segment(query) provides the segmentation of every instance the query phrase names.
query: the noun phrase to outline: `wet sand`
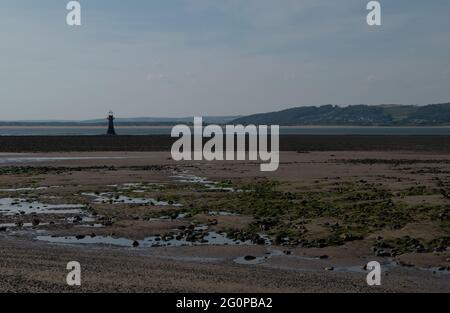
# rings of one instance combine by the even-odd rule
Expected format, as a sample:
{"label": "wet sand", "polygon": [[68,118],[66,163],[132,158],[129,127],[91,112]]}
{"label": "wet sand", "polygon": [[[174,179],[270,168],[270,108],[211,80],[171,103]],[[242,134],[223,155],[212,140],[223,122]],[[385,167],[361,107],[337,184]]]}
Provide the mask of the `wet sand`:
{"label": "wet sand", "polygon": [[[0,274],[1,283],[0,288],[2,292],[185,292],[203,293],[216,292],[291,292],[413,292],[417,291],[438,292],[448,292],[448,278],[434,278],[427,273],[401,268],[383,275],[383,285],[379,287],[369,287],[365,282],[365,273],[328,272],[321,269],[315,270],[275,267],[241,265],[233,262],[231,256],[242,251],[225,251],[230,249],[226,247],[220,247],[209,252],[195,248],[186,249],[185,255],[179,251],[152,251],[113,249],[57,245],[53,246],[37,242],[0,237],[2,260]],[[82,267],[82,287],[69,287],[65,282],[67,272],[65,268],[68,262],[75,260],[80,262]],[[212,255],[216,257],[202,257],[202,254]]]}
{"label": "wet sand", "polygon": [[[317,135],[280,135],[280,151],[287,151],[431,151],[450,152],[450,136],[440,135],[429,136],[425,135],[406,136],[402,135]],[[141,136],[17,136],[0,136],[0,152],[42,152],[99,151],[169,151],[176,138],[165,135]]]}
{"label": "wet sand", "polygon": [[[448,225],[450,156],[446,153],[422,151],[318,151],[309,153],[282,152],[279,171],[272,173],[260,173],[258,162],[173,162],[168,152],[121,152],[9,153],[0,155],[0,199],[12,199],[0,206],[0,225],[5,225],[0,233],[0,292],[127,292],[132,291],[155,292],[450,292],[450,250],[442,248],[450,234]],[[66,263],[77,260],[82,266],[82,287],[74,288],[65,285]],[[367,286],[364,265],[374,259],[382,264],[382,286]],[[55,212],[40,212],[50,209],[52,205],[83,205],[82,211],[77,213]],[[275,200],[276,224],[272,224],[263,202]],[[260,195],[264,201],[253,198],[252,186],[267,186],[268,182],[276,183]],[[208,236],[211,232],[230,235],[228,244],[218,243]],[[85,243],[91,241],[102,242],[102,238],[125,239],[125,245]],[[332,203],[347,216],[336,215],[332,208],[318,211],[313,201],[324,201],[320,207],[325,209]],[[271,243],[257,242],[254,231],[256,225],[259,233],[266,233]],[[360,212],[356,204],[366,204],[370,210]],[[386,221],[376,210],[386,214],[395,213]],[[394,203],[388,211],[378,205],[388,205]],[[188,245],[176,246],[177,238]],[[351,239],[346,233],[361,237]],[[150,243],[145,239],[159,237]],[[424,245],[422,250],[415,246]]]}

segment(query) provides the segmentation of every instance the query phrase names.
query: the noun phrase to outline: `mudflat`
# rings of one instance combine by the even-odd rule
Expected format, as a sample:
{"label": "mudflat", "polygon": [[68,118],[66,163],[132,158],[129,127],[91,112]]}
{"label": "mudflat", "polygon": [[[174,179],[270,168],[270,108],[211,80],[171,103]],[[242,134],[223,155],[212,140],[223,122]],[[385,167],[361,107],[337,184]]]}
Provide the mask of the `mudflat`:
{"label": "mudflat", "polygon": [[[280,151],[287,151],[431,151],[450,152],[450,136],[442,135],[338,135],[280,135]],[[88,152],[99,151],[170,151],[172,144],[178,139],[165,135],[142,135],[140,136],[0,136],[0,152],[61,152],[84,151]]]}
{"label": "mudflat", "polygon": [[[79,152],[5,153],[0,154],[0,292],[126,292],[130,291],[161,292],[450,292],[450,156],[446,146],[434,150],[430,148],[349,150],[333,149],[298,149],[281,153],[279,170],[272,173],[259,172],[259,162],[174,162],[168,152],[111,151]],[[79,261],[82,267],[82,287],[69,287],[66,283],[66,264],[71,261]],[[370,261],[378,261],[382,266],[382,286],[367,286],[365,265]]]}

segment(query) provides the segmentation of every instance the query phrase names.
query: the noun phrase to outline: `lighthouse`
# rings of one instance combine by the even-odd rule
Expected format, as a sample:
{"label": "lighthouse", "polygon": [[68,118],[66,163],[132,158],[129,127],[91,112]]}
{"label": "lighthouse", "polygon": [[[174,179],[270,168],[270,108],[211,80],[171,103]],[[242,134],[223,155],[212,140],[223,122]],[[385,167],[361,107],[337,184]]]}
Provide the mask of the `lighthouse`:
{"label": "lighthouse", "polygon": [[108,126],[107,135],[113,135],[113,136],[117,135],[114,128],[114,119],[113,112],[111,111],[109,112],[108,121]]}

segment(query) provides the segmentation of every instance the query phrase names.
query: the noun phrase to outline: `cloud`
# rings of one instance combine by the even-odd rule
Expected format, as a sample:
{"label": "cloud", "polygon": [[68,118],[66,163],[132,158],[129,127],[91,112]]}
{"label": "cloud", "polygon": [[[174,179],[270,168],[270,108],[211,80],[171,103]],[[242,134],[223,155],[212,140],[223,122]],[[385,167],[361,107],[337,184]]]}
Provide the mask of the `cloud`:
{"label": "cloud", "polygon": [[449,1],[414,2],[403,0],[383,3],[383,27],[370,29],[365,22],[366,0],[327,1],[323,0],[164,0],[130,2],[91,0],[83,5],[84,24],[79,30],[65,27],[65,10],[60,1],[52,0],[38,5],[24,0],[5,0],[0,3],[0,39],[3,43],[0,61],[0,104],[3,119],[42,118],[89,118],[103,115],[111,108],[120,115],[135,116],[144,115],[163,116],[243,114],[275,110],[293,106],[332,103],[341,104],[364,103],[421,103],[449,101],[448,85],[450,81],[450,33],[446,10],[450,5]]}

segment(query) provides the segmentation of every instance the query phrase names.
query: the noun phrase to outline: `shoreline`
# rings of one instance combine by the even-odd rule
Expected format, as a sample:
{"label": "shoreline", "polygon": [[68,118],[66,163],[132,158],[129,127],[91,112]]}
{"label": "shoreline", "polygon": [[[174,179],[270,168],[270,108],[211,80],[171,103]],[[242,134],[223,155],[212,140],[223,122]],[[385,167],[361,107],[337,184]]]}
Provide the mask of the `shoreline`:
{"label": "shoreline", "polygon": [[[394,128],[398,129],[407,128],[416,128],[420,129],[423,128],[450,129],[450,125],[380,125],[374,125],[370,126],[364,125],[278,125],[282,128],[290,129],[291,128],[308,128],[313,129],[322,128],[327,129],[340,128],[348,128],[352,129],[357,128],[368,128],[366,129],[375,128],[375,129],[382,128]],[[108,127],[104,125],[0,125],[0,129],[44,129],[49,128],[62,129],[66,128],[71,129],[75,129],[79,128],[86,129],[104,129]],[[118,129],[125,128],[133,128],[156,129],[172,128],[176,125],[182,124],[184,123],[173,123],[175,124],[159,125],[122,125],[118,124],[114,127]],[[223,126],[226,124],[218,124]],[[193,126],[189,124],[191,127]]]}
{"label": "shoreline", "polygon": [[[86,135],[82,136],[0,136],[0,152],[60,152],[113,151],[147,152],[156,151],[170,151],[173,143],[179,138],[172,138],[168,135],[148,135],[100,136]],[[450,152],[450,135],[280,135],[280,151],[295,151],[299,152],[314,151],[415,151],[438,152]]]}
{"label": "shoreline", "polygon": [[[448,292],[450,268],[448,243],[449,227],[438,217],[448,206],[447,191],[450,160],[448,153],[326,151],[305,153],[283,152],[281,165],[278,171],[262,176],[257,163],[244,161],[222,162],[177,162],[171,159],[168,152],[94,152],[57,154],[53,153],[29,156],[24,163],[4,164],[1,174],[0,252],[2,256],[0,291],[33,292],[71,291],[64,281],[68,260],[77,260],[83,266],[83,284],[79,292],[238,292]],[[367,286],[365,265],[370,261],[378,261],[383,268],[382,286],[375,288]],[[381,203],[392,203],[387,211]],[[253,189],[256,183],[262,189]]]}

